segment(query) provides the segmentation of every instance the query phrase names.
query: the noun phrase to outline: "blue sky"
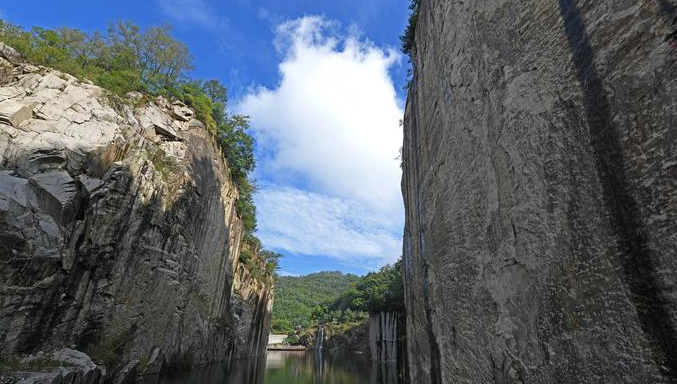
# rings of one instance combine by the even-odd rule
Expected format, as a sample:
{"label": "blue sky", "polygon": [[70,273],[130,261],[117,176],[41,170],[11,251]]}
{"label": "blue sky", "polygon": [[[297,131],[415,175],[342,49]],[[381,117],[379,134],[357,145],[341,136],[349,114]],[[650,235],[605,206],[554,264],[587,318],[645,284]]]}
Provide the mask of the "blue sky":
{"label": "blue sky", "polygon": [[257,140],[257,169],[254,176],[260,188],[256,200],[259,211],[259,235],[265,246],[282,253],[281,273],[302,274],[323,270],[339,270],[361,274],[394,260],[400,256],[403,214],[399,185],[400,175],[398,153],[402,137],[399,121],[402,117],[408,60],[399,53],[399,37],[407,22],[407,0],[162,0],[99,2],[79,0],[39,1],[10,0],[0,3],[0,17],[26,27],[37,25],[47,28],[69,26],[89,31],[104,30],[109,22],[120,19],[129,20],[143,27],[167,23],[174,27],[173,36],[187,45],[195,58],[194,77],[220,79],[229,89],[230,109],[251,116],[252,132]]}

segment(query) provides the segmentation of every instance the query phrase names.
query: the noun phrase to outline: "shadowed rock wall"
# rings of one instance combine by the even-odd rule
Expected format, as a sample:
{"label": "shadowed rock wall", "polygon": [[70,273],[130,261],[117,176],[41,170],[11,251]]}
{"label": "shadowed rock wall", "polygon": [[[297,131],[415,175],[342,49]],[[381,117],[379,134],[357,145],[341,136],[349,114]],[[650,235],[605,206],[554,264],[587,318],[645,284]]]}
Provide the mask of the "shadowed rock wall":
{"label": "shadowed rock wall", "polygon": [[677,11],[670,1],[459,1],[422,0],[413,55],[414,70],[405,114],[402,185],[406,208],[404,252],[406,291],[409,371],[414,383],[677,383],[677,202],[677,53],[674,36]]}

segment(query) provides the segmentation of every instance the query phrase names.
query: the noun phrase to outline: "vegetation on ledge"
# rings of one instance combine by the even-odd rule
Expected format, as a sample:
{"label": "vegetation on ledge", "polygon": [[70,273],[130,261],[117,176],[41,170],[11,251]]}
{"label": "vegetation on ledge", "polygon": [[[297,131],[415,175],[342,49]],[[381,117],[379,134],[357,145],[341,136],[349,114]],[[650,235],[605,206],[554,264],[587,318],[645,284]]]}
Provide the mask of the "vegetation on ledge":
{"label": "vegetation on ledge", "polygon": [[0,375],[5,375],[20,372],[43,372],[50,371],[58,367],[68,367],[72,365],[67,362],[54,360],[48,357],[35,357],[27,359],[26,357],[14,356],[7,356],[0,358]]}
{"label": "vegetation on ledge", "polygon": [[419,12],[421,0],[410,0],[409,8],[411,11],[408,24],[403,34],[400,38],[401,42],[401,48],[402,52],[410,56],[411,56],[413,50],[415,45],[415,35]]}

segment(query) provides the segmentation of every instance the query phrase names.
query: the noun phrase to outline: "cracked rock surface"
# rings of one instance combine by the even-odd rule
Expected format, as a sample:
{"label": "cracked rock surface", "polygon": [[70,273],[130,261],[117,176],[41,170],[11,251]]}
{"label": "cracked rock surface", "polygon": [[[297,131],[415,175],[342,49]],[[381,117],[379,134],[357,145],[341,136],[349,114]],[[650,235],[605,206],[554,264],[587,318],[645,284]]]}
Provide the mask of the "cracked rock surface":
{"label": "cracked rock surface", "polygon": [[264,353],[272,302],[271,288],[251,277],[239,261],[243,230],[235,206],[238,193],[218,146],[187,106],[161,99],[134,108],[107,96],[102,89],[58,71],[21,63],[8,46],[0,45],[4,69],[0,74],[0,346],[0,355],[32,353],[68,347],[87,352],[98,363],[97,350],[113,350],[118,368],[142,359],[149,361],[146,370],[158,371],[166,360],[182,356],[197,364]]}
{"label": "cracked rock surface", "polygon": [[414,66],[405,113],[402,186],[406,208],[404,255],[406,289],[408,365],[413,383],[677,383],[677,51],[668,38],[674,31],[677,12],[674,1],[513,1],[491,0],[470,2],[422,0],[412,60]]}

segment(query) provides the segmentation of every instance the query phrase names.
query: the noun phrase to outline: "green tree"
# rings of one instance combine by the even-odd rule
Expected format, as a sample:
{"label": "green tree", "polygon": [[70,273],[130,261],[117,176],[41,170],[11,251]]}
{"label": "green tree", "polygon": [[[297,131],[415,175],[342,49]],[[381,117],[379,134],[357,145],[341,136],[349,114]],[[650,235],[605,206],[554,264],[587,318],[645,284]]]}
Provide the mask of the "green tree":
{"label": "green tree", "polygon": [[171,37],[171,27],[166,25],[151,27],[144,31],[137,26],[128,21],[119,21],[109,26],[109,38],[112,44],[122,51],[129,51],[134,52],[142,79],[152,92],[156,92],[168,89],[177,84],[179,79],[189,71],[194,70],[192,56],[185,45]]}
{"label": "green tree", "polygon": [[408,22],[408,24],[403,34],[400,38],[401,42],[401,48],[402,52],[410,56],[411,56],[415,43],[415,36],[416,28],[418,23],[418,19],[421,0],[409,0],[409,8],[411,11]]}

